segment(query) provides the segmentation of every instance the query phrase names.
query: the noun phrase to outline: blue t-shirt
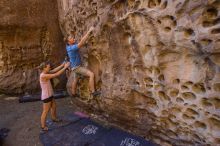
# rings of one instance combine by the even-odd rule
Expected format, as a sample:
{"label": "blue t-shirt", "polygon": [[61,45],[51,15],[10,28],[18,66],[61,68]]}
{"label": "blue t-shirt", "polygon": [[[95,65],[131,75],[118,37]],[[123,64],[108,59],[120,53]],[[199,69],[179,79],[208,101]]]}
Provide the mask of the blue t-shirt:
{"label": "blue t-shirt", "polygon": [[71,66],[71,68],[75,68],[81,65],[81,58],[79,52],[78,44],[68,45],[67,43],[66,47],[67,53],[68,54]]}

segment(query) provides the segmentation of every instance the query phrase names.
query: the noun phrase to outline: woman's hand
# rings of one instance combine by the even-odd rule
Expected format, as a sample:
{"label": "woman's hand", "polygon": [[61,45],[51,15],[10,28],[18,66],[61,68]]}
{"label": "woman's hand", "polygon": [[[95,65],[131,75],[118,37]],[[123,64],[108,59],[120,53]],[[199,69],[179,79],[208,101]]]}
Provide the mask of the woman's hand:
{"label": "woman's hand", "polygon": [[63,68],[66,62],[64,60],[61,65],[62,65]]}
{"label": "woman's hand", "polygon": [[70,66],[70,62],[66,62],[64,65],[64,68],[68,68]]}

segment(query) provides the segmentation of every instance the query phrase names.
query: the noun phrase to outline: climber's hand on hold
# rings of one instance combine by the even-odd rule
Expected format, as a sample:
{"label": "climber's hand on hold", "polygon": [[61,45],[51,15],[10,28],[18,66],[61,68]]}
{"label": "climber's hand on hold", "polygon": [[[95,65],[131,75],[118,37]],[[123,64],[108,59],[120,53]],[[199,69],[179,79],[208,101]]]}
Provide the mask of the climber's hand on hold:
{"label": "climber's hand on hold", "polygon": [[90,26],[89,33],[93,32],[95,28],[92,26],[91,28]]}
{"label": "climber's hand on hold", "polygon": [[85,45],[86,40],[88,39],[90,34],[94,29],[93,25],[92,27],[90,27],[88,31],[82,38],[78,44],[78,48],[80,48]]}

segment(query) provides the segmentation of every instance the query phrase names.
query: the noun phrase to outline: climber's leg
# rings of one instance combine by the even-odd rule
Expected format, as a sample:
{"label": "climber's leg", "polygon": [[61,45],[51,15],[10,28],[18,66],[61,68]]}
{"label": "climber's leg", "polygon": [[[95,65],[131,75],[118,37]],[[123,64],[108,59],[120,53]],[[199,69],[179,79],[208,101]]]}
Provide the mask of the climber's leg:
{"label": "climber's leg", "polygon": [[73,97],[74,97],[78,96],[76,91],[77,87],[78,79],[79,81],[79,76],[77,75],[78,74],[73,71],[72,73],[74,74],[73,80],[71,88],[71,90]]}
{"label": "climber's leg", "polygon": [[88,76],[89,78],[89,84],[90,92],[96,96],[97,94],[98,96],[98,92],[96,91],[95,90],[95,76],[93,72],[88,69],[87,69],[83,67],[78,67],[80,68],[77,68],[75,72],[79,74],[81,74],[85,76]]}
{"label": "climber's leg", "polygon": [[95,91],[94,82],[94,73],[90,71],[90,70],[83,67],[79,67],[74,71],[78,74],[82,74],[80,75],[88,76],[89,78],[89,84],[90,92],[94,92]]}

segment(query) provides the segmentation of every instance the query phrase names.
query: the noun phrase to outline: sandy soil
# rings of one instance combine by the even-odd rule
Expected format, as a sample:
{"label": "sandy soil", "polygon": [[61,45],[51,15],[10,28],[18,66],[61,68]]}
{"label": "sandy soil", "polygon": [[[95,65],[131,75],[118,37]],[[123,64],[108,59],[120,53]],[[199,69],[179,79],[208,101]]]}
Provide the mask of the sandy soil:
{"label": "sandy soil", "polygon": [[[42,103],[41,101],[25,103],[18,103],[18,98],[14,97],[9,97],[4,95],[0,95],[0,128],[9,128],[10,130],[8,137],[6,138],[4,143],[3,146],[42,146],[42,145],[39,139],[40,127],[40,117],[42,109]],[[70,113],[74,111],[74,107],[70,104],[70,98],[66,98],[62,99],[56,99],[58,111],[58,116],[60,115],[64,115]],[[47,117],[50,118],[50,116]]]}

